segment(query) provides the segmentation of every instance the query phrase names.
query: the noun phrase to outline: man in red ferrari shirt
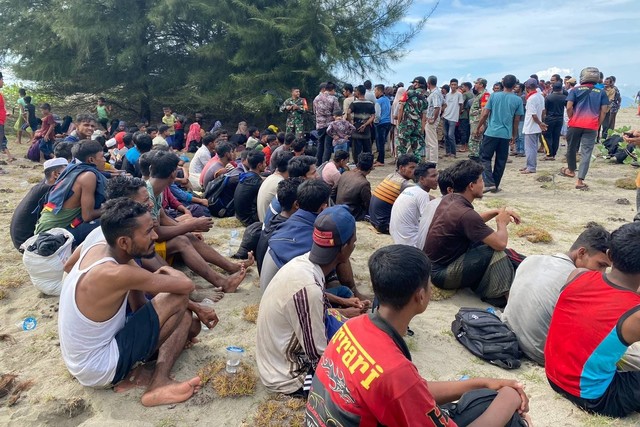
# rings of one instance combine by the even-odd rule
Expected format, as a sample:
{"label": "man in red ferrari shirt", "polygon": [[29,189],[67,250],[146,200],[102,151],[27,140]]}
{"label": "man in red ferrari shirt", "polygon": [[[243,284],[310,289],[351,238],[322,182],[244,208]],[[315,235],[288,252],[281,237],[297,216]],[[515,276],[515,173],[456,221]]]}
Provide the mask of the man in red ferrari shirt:
{"label": "man in red ferrari shirt", "polygon": [[[368,261],[374,291],[380,305],[377,313],[357,317],[347,321],[329,342],[315,372],[306,408],[306,420],[308,426],[349,426],[372,427],[383,425],[390,427],[410,427],[414,426],[449,427],[457,426],[456,419],[466,419],[464,425],[485,427],[504,426],[514,417],[519,418],[528,411],[528,399],[521,384],[512,380],[486,379],[481,378],[462,381],[428,382],[420,376],[402,337],[413,317],[425,311],[431,295],[430,275],[431,263],[424,253],[418,249],[407,245],[391,245],[377,250]],[[477,391],[483,388],[495,396],[484,412],[469,424],[469,413],[438,406],[463,398],[464,393]]]}

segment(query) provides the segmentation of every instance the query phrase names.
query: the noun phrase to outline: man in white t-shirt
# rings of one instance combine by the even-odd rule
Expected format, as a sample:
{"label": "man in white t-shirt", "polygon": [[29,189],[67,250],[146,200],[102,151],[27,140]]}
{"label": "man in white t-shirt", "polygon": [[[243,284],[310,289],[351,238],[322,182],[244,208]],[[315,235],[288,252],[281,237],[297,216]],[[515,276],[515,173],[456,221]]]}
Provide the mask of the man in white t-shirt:
{"label": "man in white t-shirt", "polygon": [[257,214],[260,222],[264,222],[265,216],[271,202],[276,195],[279,182],[287,178],[288,178],[288,163],[293,157],[293,153],[286,151],[282,151],[273,155],[276,157],[274,161],[275,171],[263,181],[257,195]]}
{"label": "man in white t-shirt", "polygon": [[455,129],[458,122],[464,101],[464,96],[458,89],[458,80],[454,78],[449,82],[450,92],[446,94],[444,105],[444,112],[442,116],[444,120],[444,130],[446,139],[445,143],[446,153],[445,157],[456,157]]}
{"label": "man in white t-shirt", "polygon": [[424,243],[424,239],[420,240],[419,231],[420,222],[427,206],[433,198],[429,193],[430,190],[435,190],[438,186],[438,172],[436,163],[420,163],[415,170],[414,177],[417,181],[417,185],[409,187],[402,192],[398,197],[392,207],[389,228],[390,233],[393,239],[395,244],[403,244],[416,247],[421,249]]}
{"label": "man in white t-shirt", "polygon": [[205,166],[212,157],[215,152],[216,138],[213,134],[207,134],[202,139],[202,146],[197,150],[189,164],[189,180],[193,189],[197,190],[201,189],[200,180],[200,176]]}
{"label": "man in white t-shirt", "polygon": [[525,139],[525,144],[526,166],[519,171],[523,174],[530,174],[536,172],[538,143],[541,133],[547,131],[547,126],[544,122],[545,108],[545,100],[543,95],[537,90],[538,84],[536,80],[532,78],[526,81],[524,85],[526,92],[526,106],[523,132]]}
{"label": "man in white t-shirt", "polygon": [[610,233],[597,224],[584,230],[566,254],[546,255],[534,255],[526,257],[517,269],[502,319],[516,334],[521,349],[526,356],[540,365],[545,366],[544,349],[553,311],[559,296],[570,274],[577,268],[586,268],[590,270],[605,271],[611,263],[607,255],[609,247]]}

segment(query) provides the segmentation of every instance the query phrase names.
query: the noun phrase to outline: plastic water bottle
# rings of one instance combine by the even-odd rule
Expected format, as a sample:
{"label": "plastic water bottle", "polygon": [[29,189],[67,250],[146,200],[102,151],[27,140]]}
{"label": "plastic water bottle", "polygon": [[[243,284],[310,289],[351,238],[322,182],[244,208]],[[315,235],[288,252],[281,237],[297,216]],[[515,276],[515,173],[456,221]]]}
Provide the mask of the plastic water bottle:
{"label": "plastic water bottle", "polygon": [[494,307],[489,307],[485,310],[488,312],[494,315],[498,315],[496,313],[496,311]]}
{"label": "plastic water bottle", "polygon": [[[209,311],[213,311],[214,309],[214,301],[208,298],[204,298],[199,304],[202,306],[204,310]],[[206,324],[202,323],[202,328],[200,328],[204,331],[208,331],[210,330]]]}
{"label": "plastic water bottle", "polygon": [[243,357],[245,352],[242,347],[232,346],[226,347],[227,356],[226,369],[226,373],[233,374],[237,373],[238,368],[240,364],[240,362]]}
{"label": "plastic water bottle", "polygon": [[20,322],[16,324],[17,327],[23,331],[30,331],[34,330],[37,326],[37,322],[36,318],[32,317],[27,317]]}
{"label": "plastic water bottle", "polygon": [[229,245],[229,256],[233,256],[237,253],[241,243],[241,240],[239,236],[239,231],[236,229],[232,229],[230,233],[230,237],[228,247]]}

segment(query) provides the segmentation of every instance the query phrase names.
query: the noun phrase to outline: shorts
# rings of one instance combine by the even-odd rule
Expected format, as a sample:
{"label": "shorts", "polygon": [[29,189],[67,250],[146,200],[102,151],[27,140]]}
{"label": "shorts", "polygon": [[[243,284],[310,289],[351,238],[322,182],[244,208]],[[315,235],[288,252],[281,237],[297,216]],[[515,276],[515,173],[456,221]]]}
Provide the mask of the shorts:
{"label": "shorts", "polygon": [[124,327],[116,334],[115,339],[118,345],[119,355],[116,371],[112,384],[114,385],[123,380],[138,362],[143,362],[151,358],[157,350],[160,328],[159,320],[151,300],[129,317],[127,319]]}
{"label": "shorts", "polygon": [[574,396],[553,383],[549,380],[552,389],[566,398],[577,406],[589,412],[595,413],[611,417],[624,417],[632,413],[640,410],[640,372],[636,371],[617,371],[614,375],[613,379],[607,388],[603,396],[595,399],[587,399]]}
{"label": "shorts", "polygon": [[157,254],[170,265],[172,265],[174,257],[167,254],[167,245],[166,241],[164,242],[155,242],[155,250],[156,254]]}

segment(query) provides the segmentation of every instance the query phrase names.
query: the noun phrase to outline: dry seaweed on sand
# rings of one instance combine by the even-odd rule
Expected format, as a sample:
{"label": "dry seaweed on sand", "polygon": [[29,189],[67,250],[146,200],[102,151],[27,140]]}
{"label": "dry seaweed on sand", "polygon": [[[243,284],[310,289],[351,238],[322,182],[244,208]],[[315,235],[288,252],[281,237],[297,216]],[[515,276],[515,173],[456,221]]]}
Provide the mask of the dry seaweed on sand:
{"label": "dry seaweed on sand", "polygon": [[34,385],[34,380],[27,380],[17,384],[13,390],[7,402],[7,406],[11,407],[20,399],[21,393],[30,389]]}
{"label": "dry seaweed on sand", "polygon": [[528,226],[520,229],[516,231],[516,236],[526,238],[529,242],[534,243],[549,243],[553,241],[551,234],[545,230],[532,226]]}
{"label": "dry seaweed on sand", "polygon": [[7,395],[11,390],[17,377],[17,375],[11,374],[2,374],[0,377],[0,398],[1,398]]}
{"label": "dry seaweed on sand", "polygon": [[244,361],[241,361],[236,374],[228,374],[225,369],[226,365],[226,361],[219,359],[215,359],[199,370],[198,374],[201,379],[203,385],[210,383],[217,395],[221,397],[233,397],[250,396],[255,394],[257,383],[257,377],[254,368]]}
{"label": "dry seaweed on sand", "polygon": [[294,398],[282,395],[277,395],[268,398],[260,404],[254,416],[252,425],[256,427],[270,427],[291,426],[300,427],[304,426],[304,410],[306,402],[302,399]]}
{"label": "dry seaweed on sand", "polygon": [[259,304],[255,304],[244,307],[243,312],[243,319],[247,321],[255,324],[257,321],[258,314],[259,308]]}
{"label": "dry seaweed on sand", "polygon": [[14,342],[15,344],[15,338],[9,334],[0,334],[0,341],[6,341],[13,344]]}
{"label": "dry seaweed on sand", "polygon": [[456,290],[449,290],[441,289],[433,285],[432,286],[432,292],[430,300],[433,301],[438,301],[448,299],[454,296],[456,292]]}
{"label": "dry seaweed on sand", "polygon": [[634,190],[638,187],[636,187],[635,179],[626,177],[628,178],[620,178],[615,181],[615,186],[618,188],[630,190]]}

